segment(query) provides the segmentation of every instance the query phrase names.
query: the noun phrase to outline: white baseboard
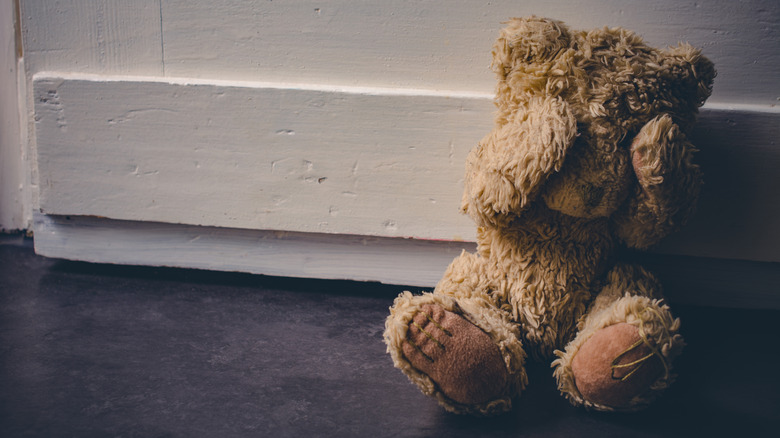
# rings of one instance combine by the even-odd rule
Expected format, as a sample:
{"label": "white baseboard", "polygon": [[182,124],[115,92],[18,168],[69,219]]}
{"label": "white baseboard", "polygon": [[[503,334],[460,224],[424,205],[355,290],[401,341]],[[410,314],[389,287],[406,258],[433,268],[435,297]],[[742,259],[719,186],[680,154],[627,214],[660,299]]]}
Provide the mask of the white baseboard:
{"label": "white baseboard", "polygon": [[[476,228],[466,216],[458,214],[466,153],[491,129],[491,95],[424,90],[342,87],[250,82],[47,73],[34,78],[40,210],[49,215],[97,216],[120,220],[169,223],[256,230],[283,230],[292,232],[413,238],[425,240],[474,241]],[[780,193],[777,189],[780,150],[773,144],[780,135],[780,110],[752,105],[705,105],[691,139],[700,150],[696,158],[705,172],[705,185],[698,213],[684,230],[658,248],[665,253],[702,257],[780,262]]]}
{"label": "white baseboard", "polygon": [[36,214],[34,218],[35,252],[48,257],[103,263],[176,267],[241,272],[278,276],[369,281],[427,287],[435,285],[450,262],[463,250],[474,251],[474,243],[464,243],[363,236],[252,230],[142,222],[120,221],[94,217],[72,216],[52,216]]}
{"label": "white baseboard", "polygon": [[[239,272],[277,276],[372,281],[405,286],[432,288],[438,281],[449,263],[463,250],[474,251],[475,244],[393,238],[250,230],[143,222],[120,221],[101,218],[74,216],[51,216],[36,214],[35,219],[35,248],[38,253],[45,256],[80,261],[147,266],[162,266]],[[780,264],[644,253],[630,255],[633,261],[641,263],[655,273],[663,281],[670,302],[707,306],[780,309],[780,294],[777,289],[780,279]]]}

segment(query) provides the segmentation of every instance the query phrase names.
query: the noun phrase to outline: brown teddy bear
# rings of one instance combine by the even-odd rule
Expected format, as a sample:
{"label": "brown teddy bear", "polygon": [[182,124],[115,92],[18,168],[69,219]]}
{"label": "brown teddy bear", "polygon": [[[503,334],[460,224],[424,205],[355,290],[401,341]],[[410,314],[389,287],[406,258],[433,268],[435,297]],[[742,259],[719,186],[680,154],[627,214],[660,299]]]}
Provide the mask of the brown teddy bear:
{"label": "brown teddy bear", "polygon": [[426,394],[434,397],[448,410],[458,413],[493,414],[508,410],[527,384],[524,364],[527,354],[540,359],[551,358],[559,390],[574,404],[605,411],[639,409],[656,397],[673,380],[672,363],[685,344],[678,332],[680,324],[663,302],[658,281],[642,268],[613,260],[620,244],[645,249],[684,223],[691,213],[701,185],[700,168],[692,161],[695,149],[686,137],[700,107],[710,94],[715,72],[712,63],[687,43],[663,50],[648,47],[638,35],[621,28],[575,31],[556,20],[532,17],[510,19],[493,47],[493,67],[498,79],[495,103],[498,109],[494,128],[467,157],[462,208],[478,225],[476,254],[464,252],[452,262],[433,292],[415,296],[406,291],[396,298],[386,323],[385,340],[394,363]]}

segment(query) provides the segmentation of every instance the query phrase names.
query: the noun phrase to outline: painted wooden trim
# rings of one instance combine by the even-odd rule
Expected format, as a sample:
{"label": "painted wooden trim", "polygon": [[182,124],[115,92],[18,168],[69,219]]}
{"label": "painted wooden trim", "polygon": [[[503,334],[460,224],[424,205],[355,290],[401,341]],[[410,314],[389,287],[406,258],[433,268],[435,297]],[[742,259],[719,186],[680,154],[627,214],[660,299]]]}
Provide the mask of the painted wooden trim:
{"label": "painted wooden trim", "polygon": [[37,253],[49,257],[104,263],[177,267],[240,272],[278,276],[369,281],[427,287],[435,285],[450,262],[463,250],[474,251],[476,246],[472,243],[429,241],[363,236],[289,232],[192,226],[147,222],[119,221],[93,217],[71,216],[54,216],[35,214],[35,248]]}
{"label": "painted wooden trim", "polygon": [[659,278],[669,302],[696,305],[735,308],[780,309],[780,297],[777,286],[780,282],[780,265],[777,263],[681,256],[651,253],[638,253],[633,255],[632,261],[643,266]]}
{"label": "painted wooden trim", "polygon": [[[50,257],[81,261],[132,265],[177,267],[241,272],[279,276],[372,281],[398,285],[399,292],[406,287],[433,288],[449,264],[462,250],[475,251],[474,245],[468,243],[425,241],[409,239],[249,230],[142,222],[119,221],[101,218],[73,216],[69,217],[35,214],[35,248],[37,253]],[[648,268],[660,278],[672,303],[712,306],[780,309],[780,298],[775,287],[780,281],[780,271],[777,264],[654,254],[635,254],[632,259]]]}
{"label": "painted wooden trim", "polygon": [[[34,81],[41,211],[54,215],[94,215],[116,219],[253,229],[473,241],[476,229],[468,218],[458,213],[465,155],[492,126],[492,105],[490,95],[424,90],[308,85],[42,73]],[[656,250],[665,254],[780,262],[780,193],[776,169],[780,167],[780,110],[769,106],[707,105],[691,138],[701,150],[698,159],[705,172],[706,183],[698,214],[684,231],[668,239]]]}
{"label": "painted wooden trim", "polygon": [[72,76],[40,74],[34,80],[41,211],[48,214],[105,216],[111,218],[239,228],[453,240],[474,240],[474,228],[468,218],[458,214],[464,161],[467,153],[491,127],[492,102],[487,96],[457,95],[381,89],[309,87],[247,83],[194,83],[91,76],[79,79]]}
{"label": "painted wooden trim", "polygon": [[16,2],[0,2],[0,232],[4,232],[27,229],[31,226],[31,189],[29,183],[29,171],[26,150],[26,127],[25,108],[19,104],[24,101],[24,85],[26,81],[24,74],[24,65],[21,60],[21,45],[20,26]]}

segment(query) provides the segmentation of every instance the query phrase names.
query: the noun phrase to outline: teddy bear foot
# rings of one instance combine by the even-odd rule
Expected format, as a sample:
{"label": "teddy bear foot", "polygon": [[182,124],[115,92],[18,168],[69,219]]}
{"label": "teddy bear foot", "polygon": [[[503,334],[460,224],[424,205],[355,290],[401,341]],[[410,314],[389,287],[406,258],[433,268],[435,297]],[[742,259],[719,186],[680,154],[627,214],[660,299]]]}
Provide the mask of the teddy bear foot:
{"label": "teddy bear foot", "polygon": [[628,295],[615,299],[612,289],[605,289],[598,298],[590,314],[584,320],[576,337],[569,343],[564,351],[556,351],[557,358],[553,363],[559,390],[575,405],[602,411],[635,411],[645,407],[659,396],[673,381],[675,376],[672,370],[673,361],[679,355],[685,344],[679,332],[680,323],[661,300],[644,296]]}
{"label": "teddy bear foot", "polygon": [[476,297],[456,299],[444,294],[427,293],[420,295],[404,292],[396,298],[386,321],[384,338],[395,367],[399,368],[425,395],[435,398],[443,408],[453,413],[489,416],[509,411],[513,400],[524,390],[527,380],[524,364],[526,357],[517,325],[509,320],[509,316],[486,300]]}
{"label": "teddy bear foot", "polygon": [[666,366],[662,358],[641,335],[637,327],[626,323],[619,323],[598,330],[581,346],[571,365],[577,388],[584,399],[593,404],[609,406],[618,409],[629,407],[633,399],[648,391],[653,383],[664,373]]}
{"label": "teddy bear foot", "polygon": [[455,402],[471,405],[483,403],[499,398],[506,393],[509,380],[509,375],[500,350],[486,333],[459,315],[449,311],[436,304],[427,304],[422,307],[409,323],[406,340],[402,346],[403,354],[411,365],[431,378],[443,393]]}

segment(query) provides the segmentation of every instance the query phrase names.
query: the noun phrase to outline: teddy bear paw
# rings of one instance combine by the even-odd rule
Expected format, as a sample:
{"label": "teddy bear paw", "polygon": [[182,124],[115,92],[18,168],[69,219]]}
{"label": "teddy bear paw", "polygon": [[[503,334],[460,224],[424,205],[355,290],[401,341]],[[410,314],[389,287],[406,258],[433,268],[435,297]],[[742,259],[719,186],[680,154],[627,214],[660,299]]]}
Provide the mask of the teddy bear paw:
{"label": "teddy bear paw", "polygon": [[422,307],[409,324],[406,339],[402,348],[405,357],[418,370],[430,377],[444,394],[455,402],[466,404],[475,404],[487,402],[503,396],[508,385],[509,375],[498,347],[485,332],[462,317],[435,304],[429,304]]}
{"label": "teddy bear paw", "polygon": [[634,398],[647,392],[658,378],[664,373],[665,365],[660,355],[655,353],[653,347],[641,336],[637,327],[627,323],[619,323],[602,328],[592,335],[580,348],[572,362],[572,370],[577,388],[585,400],[595,404],[618,408],[629,407]]}

